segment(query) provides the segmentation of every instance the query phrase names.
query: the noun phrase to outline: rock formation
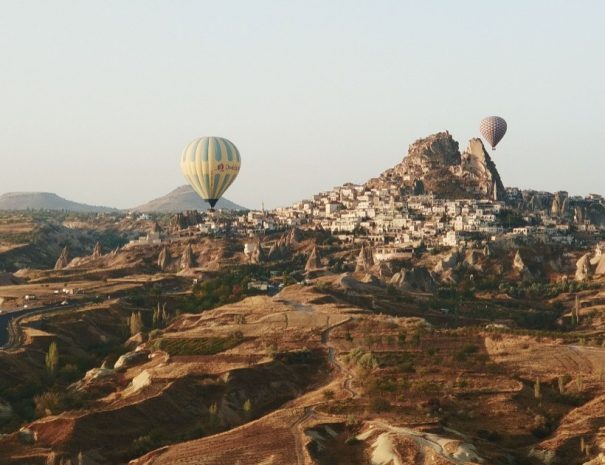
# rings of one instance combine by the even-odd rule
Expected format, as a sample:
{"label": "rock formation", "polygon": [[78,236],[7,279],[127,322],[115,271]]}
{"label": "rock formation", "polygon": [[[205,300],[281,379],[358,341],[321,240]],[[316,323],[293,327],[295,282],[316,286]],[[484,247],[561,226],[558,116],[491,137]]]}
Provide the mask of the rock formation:
{"label": "rock formation", "polygon": [[251,256],[251,262],[257,264],[263,263],[267,261],[267,256],[264,250],[260,241],[258,241],[258,243],[257,247],[254,251]]}
{"label": "rock formation", "polygon": [[372,267],[371,272],[375,274],[377,276],[384,279],[384,278],[389,277],[393,275],[393,271],[390,262],[386,262],[382,261],[377,263]]}
{"label": "rock formation", "polygon": [[194,267],[195,266],[195,262],[193,252],[191,245],[192,244],[188,244],[183,253],[181,257],[180,264],[179,266],[181,270],[186,270]]}
{"label": "rock formation", "polygon": [[459,252],[456,250],[452,251],[443,258],[434,266],[433,271],[436,273],[442,273],[447,272],[453,270],[457,266],[459,258]]}
{"label": "rock formation", "polygon": [[162,271],[166,271],[170,263],[171,259],[170,254],[166,246],[164,247],[163,247],[158,256],[157,264],[158,268]]}
{"label": "rock formation", "polygon": [[141,350],[139,351],[135,351],[129,352],[120,356],[113,366],[114,370],[124,370],[133,366],[141,364],[147,361],[149,357],[150,352],[146,350]]}
{"label": "rock formation", "polygon": [[370,247],[368,247],[364,244],[360,250],[360,252],[357,258],[355,272],[369,272],[374,265],[373,253]]}
{"label": "rock formation", "polygon": [[457,143],[448,132],[441,132],[416,141],[410,145],[407,155],[401,163],[386,171],[379,177],[368,182],[368,187],[381,187],[393,183],[401,185],[411,193],[420,194],[426,191],[442,198],[485,198],[503,200],[507,195],[494,163],[485,149],[480,139],[471,139],[466,150],[461,154]]}
{"label": "rock formation", "polygon": [[523,259],[519,250],[518,249],[514,257],[512,266],[514,270],[520,274],[523,280],[528,280],[533,277],[532,273],[526,265]]}
{"label": "rock formation", "polygon": [[596,276],[600,276],[605,275],[605,243],[601,243],[597,245],[595,256],[591,262],[595,268],[594,273]]}
{"label": "rock formation", "polygon": [[584,281],[590,278],[593,274],[593,268],[590,262],[590,253],[585,253],[581,258],[577,260],[576,264],[575,281]]}
{"label": "rock formation", "polygon": [[102,256],[102,248],[100,242],[96,242],[91,257],[94,259],[98,258]]}
{"label": "rock formation", "polygon": [[54,269],[56,270],[60,270],[66,268],[69,263],[69,250],[68,246],[65,246],[62,251],[55,264]]}
{"label": "rock formation", "polygon": [[154,221],[151,226],[150,231],[152,233],[162,233],[163,231],[161,227],[157,221]]}
{"label": "rock formation", "polygon": [[274,261],[283,259],[287,258],[290,252],[290,246],[292,243],[291,241],[292,239],[289,234],[284,233],[280,238],[276,240],[269,250],[268,256],[269,260]]}
{"label": "rock formation", "polygon": [[394,274],[389,283],[390,284],[402,290],[426,292],[435,292],[437,286],[433,275],[425,267],[414,267],[409,270],[402,269],[402,270]]}
{"label": "rock formation", "polygon": [[172,229],[180,230],[202,223],[203,219],[203,215],[199,212],[195,210],[189,210],[183,213],[178,213],[173,216],[170,221],[169,226]]}
{"label": "rock formation", "polygon": [[286,237],[286,245],[290,246],[294,245],[300,241],[301,241],[302,237],[302,232],[299,228],[295,227],[293,227],[288,233]]}
{"label": "rock formation", "polygon": [[319,253],[317,247],[315,246],[312,250],[306,263],[305,267],[305,271],[313,271],[321,268],[321,261]]}
{"label": "rock formation", "polygon": [[465,251],[464,263],[465,266],[471,269],[478,271],[482,271],[482,266],[481,261],[484,257],[482,251],[475,249]]}

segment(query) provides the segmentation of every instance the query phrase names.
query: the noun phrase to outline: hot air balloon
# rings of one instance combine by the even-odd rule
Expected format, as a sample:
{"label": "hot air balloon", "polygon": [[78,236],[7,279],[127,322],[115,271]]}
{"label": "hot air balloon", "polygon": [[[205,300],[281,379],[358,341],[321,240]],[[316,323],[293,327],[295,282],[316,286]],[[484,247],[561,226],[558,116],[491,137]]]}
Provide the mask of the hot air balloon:
{"label": "hot air balloon", "polygon": [[219,199],[233,182],[238,175],[241,163],[239,151],[234,144],[225,138],[217,137],[203,137],[194,140],[185,147],[181,156],[180,166],[183,174],[189,183],[199,196],[210,204],[212,210]]}
{"label": "hot air balloon", "polygon": [[492,147],[492,150],[495,150],[496,145],[498,144],[505,134],[507,130],[507,125],[506,121],[502,118],[497,116],[490,116],[483,119],[480,124],[480,131],[483,136]]}

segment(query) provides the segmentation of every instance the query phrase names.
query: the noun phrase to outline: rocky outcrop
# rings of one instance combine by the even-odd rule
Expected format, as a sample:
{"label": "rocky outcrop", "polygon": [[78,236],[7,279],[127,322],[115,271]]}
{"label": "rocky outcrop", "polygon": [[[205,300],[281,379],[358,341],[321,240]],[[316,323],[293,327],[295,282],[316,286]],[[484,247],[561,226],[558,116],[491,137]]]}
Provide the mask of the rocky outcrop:
{"label": "rocky outcrop", "polygon": [[171,229],[180,230],[202,223],[203,219],[203,215],[196,210],[189,210],[182,213],[178,213],[173,216],[170,221],[169,226]]}
{"label": "rocky outcrop", "polygon": [[517,272],[521,276],[523,280],[529,280],[533,277],[532,273],[525,263],[524,259],[523,259],[519,250],[518,249],[514,257],[512,266],[513,270]]}
{"label": "rocky outcrop", "polygon": [[593,268],[590,262],[590,253],[585,253],[576,263],[575,281],[584,281],[590,278],[593,274]]}
{"label": "rocky outcrop", "polygon": [[274,242],[269,251],[268,256],[269,260],[274,261],[285,259],[290,255],[291,251],[291,246],[297,242],[295,238],[296,234],[288,233],[284,233]]}
{"label": "rocky outcrop", "polygon": [[84,377],[69,387],[70,390],[82,392],[83,391],[102,391],[109,392],[117,386],[117,380],[118,376],[116,372],[112,369],[104,367],[99,368],[93,368],[87,372]]}
{"label": "rocky outcrop", "polygon": [[390,262],[381,261],[377,263],[372,267],[371,272],[377,276],[381,278],[391,277],[393,275],[393,271]]}
{"label": "rocky outcrop", "polygon": [[513,269],[518,272],[523,273],[526,269],[526,267],[523,259],[521,255],[519,250],[517,250],[513,260]]}
{"label": "rocky outcrop", "polygon": [[567,215],[569,206],[568,193],[564,191],[559,191],[554,194],[551,206],[551,216],[556,217],[562,217]]}
{"label": "rocky outcrop", "polygon": [[162,271],[166,271],[168,269],[171,259],[171,257],[167,247],[163,247],[158,256],[157,264],[158,268]]}
{"label": "rocky outcrop", "polygon": [[163,231],[161,227],[157,221],[153,221],[150,230],[151,233],[156,233],[161,234]]}
{"label": "rocky outcrop", "polygon": [[448,132],[441,132],[416,141],[410,145],[407,155],[401,163],[386,171],[379,177],[368,182],[368,187],[382,187],[386,185],[397,184],[403,186],[411,194],[418,194],[428,192],[442,198],[485,198],[503,200],[507,195],[494,163],[485,149],[480,139],[471,139],[468,146],[464,152],[460,153],[458,144]]}
{"label": "rocky outcrop", "polygon": [[191,244],[188,244],[183,253],[180,262],[179,266],[181,270],[186,270],[194,267],[196,263],[195,262],[194,256]]}
{"label": "rocky outcrop", "polygon": [[302,232],[299,228],[295,227],[294,226],[288,233],[286,237],[286,245],[290,246],[294,245],[302,240]]}
{"label": "rocky outcrop", "polygon": [[475,249],[465,251],[464,261],[463,262],[466,267],[478,271],[482,271],[482,261],[485,257],[482,251]]}
{"label": "rocky outcrop", "polygon": [[370,247],[368,247],[364,244],[360,250],[360,252],[357,258],[355,272],[369,272],[374,265],[373,253]]}
{"label": "rocky outcrop", "polygon": [[144,363],[149,359],[150,351],[143,350],[137,351],[129,352],[120,356],[114,365],[114,370],[124,370],[127,368]]}
{"label": "rocky outcrop", "polygon": [[452,251],[443,258],[437,262],[433,269],[434,273],[443,273],[448,272],[452,270],[457,266],[459,258],[459,254],[457,250]]}
{"label": "rocky outcrop", "polygon": [[69,263],[69,249],[66,245],[62,251],[55,264],[54,269],[56,270],[60,270],[66,268]]}
{"label": "rocky outcrop", "polygon": [[317,247],[315,246],[312,250],[309,256],[305,266],[305,271],[307,272],[317,270],[321,268],[321,260]]}
{"label": "rocky outcrop", "polygon": [[605,275],[605,243],[597,245],[597,252],[593,260],[593,264],[595,268],[594,273],[597,276],[601,276]]}
{"label": "rocky outcrop", "polygon": [[435,292],[437,288],[437,285],[433,276],[425,267],[414,267],[409,270],[402,269],[402,270],[394,274],[389,283],[399,289],[408,291]]}
{"label": "rocky outcrop", "polygon": [[256,250],[251,254],[251,263],[259,264],[267,261],[267,256],[259,240]]}
{"label": "rocky outcrop", "polygon": [[101,242],[96,242],[91,257],[94,259],[100,258],[102,255],[102,247],[100,243]]}
{"label": "rocky outcrop", "polygon": [[127,348],[133,350],[148,340],[148,339],[145,333],[140,332],[132,336],[126,341],[125,341],[123,345]]}
{"label": "rocky outcrop", "polygon": [[469,187],[484,196],[496,200],[504,200],[506,196],[504,187],[498,172],[494,163],[485,149],[481,140],[482,139],[474,138],[469,141],[468,147],[462,154],[460,167],[457,171],[457,175],[463,180],[465,187]]}

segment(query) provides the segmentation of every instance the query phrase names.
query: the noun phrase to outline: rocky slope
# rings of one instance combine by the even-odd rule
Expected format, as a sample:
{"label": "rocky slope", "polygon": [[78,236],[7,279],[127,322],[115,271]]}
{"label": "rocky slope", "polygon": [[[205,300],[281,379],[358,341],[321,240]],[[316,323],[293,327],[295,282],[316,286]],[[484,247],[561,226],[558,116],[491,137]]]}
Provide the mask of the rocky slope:
{"label": "rocky slope", "polygon": [[[141,212],[172,213],[181,212],[189,210],[204,210],[208,209],[208,204],[200,199],[200,198],[189,185],[183,185],[163,196],[150,201],[132,209]],[[222,197],[217,203],[216,208],[220,209],[235,210],[245,210],[246,208],[236,204]]]}
{"label": "rocky slope", "polygon": [[397,165],[381,174],[379,178],[373,179],[367,184],[371,187],[385,187],[391,184],[398,184],[416,194],[431,193],[443,198],[490,198],[505,199],[505,190],[495,165],[483,145],[480,139],[471,139],[467,148],[461,153],[459,149],[459,145],[448,132],[441,132],[416,141],[410,145],[407,156]]}

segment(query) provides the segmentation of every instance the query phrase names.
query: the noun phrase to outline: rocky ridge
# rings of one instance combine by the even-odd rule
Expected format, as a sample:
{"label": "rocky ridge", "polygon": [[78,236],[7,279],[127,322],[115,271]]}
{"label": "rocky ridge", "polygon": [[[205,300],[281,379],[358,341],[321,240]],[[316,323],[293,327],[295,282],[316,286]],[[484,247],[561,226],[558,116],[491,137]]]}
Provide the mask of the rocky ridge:
{"label": "rocky ridge", "polygon": [[470,140],[467,148],[461,153],[457,143],[447,131],[431,135],[425,138],[419,139],[410,145],[407,155],[400,163],[368,182],[369,187],[383,187],[394,184],[399,184],[413,194],[431,193],[442,198],[486,198],[504,200],[506,196],[506,192],[495,165],[480,139],[474,138]]}

